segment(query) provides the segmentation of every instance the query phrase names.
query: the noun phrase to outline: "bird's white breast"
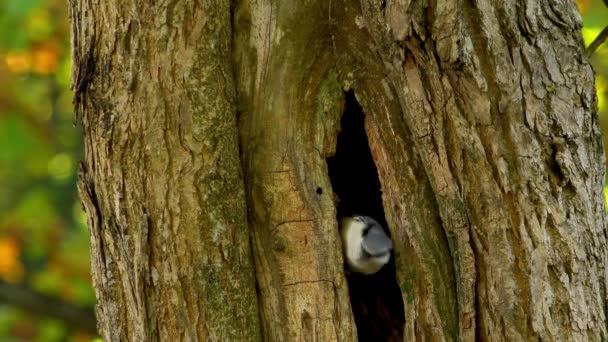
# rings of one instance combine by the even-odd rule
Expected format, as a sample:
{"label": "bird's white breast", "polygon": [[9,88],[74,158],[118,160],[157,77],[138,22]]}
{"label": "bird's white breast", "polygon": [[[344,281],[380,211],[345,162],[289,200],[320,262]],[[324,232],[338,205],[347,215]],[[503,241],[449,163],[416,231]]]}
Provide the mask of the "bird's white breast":
{"label": "bird's white breast", "polygon": [[377,272],[390,260],[390,254],[387,254],[380,257],[362,258],[362,253],[363,231],[365,228],[365,223],[349,217],[342,219],[341,232],[342,240],[346,262],[353,271],[366,274],[372,274]]}

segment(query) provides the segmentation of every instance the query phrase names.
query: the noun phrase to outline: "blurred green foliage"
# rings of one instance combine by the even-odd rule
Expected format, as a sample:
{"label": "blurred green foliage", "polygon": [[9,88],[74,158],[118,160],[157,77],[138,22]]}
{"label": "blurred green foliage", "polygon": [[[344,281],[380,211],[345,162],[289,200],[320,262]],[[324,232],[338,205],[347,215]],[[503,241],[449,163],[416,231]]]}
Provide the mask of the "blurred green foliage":
{"label": "blurred green foliage", "polygon": [[[70,70],[69,28],[66,0],[1,0],[0,5],[0,94],[0,218],[0,277],[7,282],[26,285],[40,292],[58,297],[66,301],[86,306],[94,305],[94,294],[91,287],[88,243],[89,239],[84,215],[77,200],[75,171],[82,154],[81,132],[73,124],[70,84]],[[45,317],[37,317],[27,312],[0,303],[0,341],[89,341],[95,337],[68,326],[62,322]]]}
{"label": "blurred green foliage", "polygon": [[[608,49],[608,40],[597,49],[590,59],[596,75],[596,88],[598,99],[598,109],[601,129],[603,133],[603,137],[605,152],[608,145]],[[582,31],[583,37],[587,46],[593,42],[593,41],[608,24],[608,7],[604,4],[602,0],[576,0],[577,4],[583,16],[584,26]],[[607,205],[608,207],[608,186],[605,186],[604,191]]]}
{"label": "blurred green foliage", "polygon": [[[13,283],[23,283],[41,292],[50,294],[81,305],[93,305],[94,299],[89,272],[88,234],[84,215],[77,200],[75,169],[82,156],[81,132],[73,124],[70,83],[69,25],[65,0],[1,0],[0,5],[0,109],[0,236],[0,278]],[[0,303],[0,341],[89,341],[95,338],[55,320],[44,317],[35,317],[18,309]],[[596,72],[601,124],[605,140],[608,135],[608,44],[603,44],[590,59]],[[583,36],[587,46],[608,23],[608,9],[601,0],[578,0],[577,4],[584,18]]]}

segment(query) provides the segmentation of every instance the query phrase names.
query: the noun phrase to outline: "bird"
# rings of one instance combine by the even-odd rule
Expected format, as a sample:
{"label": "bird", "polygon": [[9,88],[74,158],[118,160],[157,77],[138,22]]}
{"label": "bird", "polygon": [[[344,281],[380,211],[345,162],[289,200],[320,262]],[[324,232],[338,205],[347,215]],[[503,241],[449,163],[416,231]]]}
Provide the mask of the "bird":
{"label": "bird", "polygon": [[348,266],[351,271],[367,275],[371,275],[379,271],[385,265],[389,262],[392,249],[392,241],[378,222],[369,216],[355,215],[355,216],[342,217],[340,226],[344,255]]}

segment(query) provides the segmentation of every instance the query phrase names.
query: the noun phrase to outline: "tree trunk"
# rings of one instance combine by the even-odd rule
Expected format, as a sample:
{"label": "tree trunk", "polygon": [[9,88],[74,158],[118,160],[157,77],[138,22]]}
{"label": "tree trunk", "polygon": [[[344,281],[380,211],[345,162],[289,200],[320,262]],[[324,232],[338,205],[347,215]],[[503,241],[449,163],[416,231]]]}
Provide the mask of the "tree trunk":
{"label": "tree trunk", "polygon": [[74,1],[70,3],[73,32],[74,87],[77,112],[81,113],[87,157],[81,170],[79,189],[91,234],[92,273],[97,299],[98,328],[105,341],[208,341],[260,340],[260,332],[245,203],[238,151],[234,80],[230,59],[231,29],[229,0],[203,4],[190,2],[154,5],[146,1]]}
{"label": "tree trunk", "polygon": [[[99,328],[105,340],[185,340],[352,341],[363,324],[353,297],[356,277],[345,277],[336,217],[340,204],[351,202],[372,179],[351,184],[329,177],[341,152],[336,150],[343,111],[358,100],[365,113],[365,134],[382,189],[381,207],[394,242],[396,277],[387,272],[402,291],[392,302],[404,305],[405,322],[396,336],[408,340],[608,340],[606,320],[606,219],[603,196],[604,164],[591,68],[586,59],[580,34],[580,18],[572,2],[474,2],[348,1],[284,1],[256,0],[199,2],[186,1],[151,4],[142,1],[72,2],[75,104],[84,126],[86,155],[79,189],[88,215]],[[353,90],[357,100],[344,94]]]}

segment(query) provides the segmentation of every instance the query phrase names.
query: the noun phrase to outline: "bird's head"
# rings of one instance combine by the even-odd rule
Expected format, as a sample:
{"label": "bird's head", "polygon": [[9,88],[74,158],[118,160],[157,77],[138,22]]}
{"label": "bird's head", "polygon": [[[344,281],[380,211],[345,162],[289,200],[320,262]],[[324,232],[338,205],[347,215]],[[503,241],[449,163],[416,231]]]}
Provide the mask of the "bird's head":
{"label": "bird's head", "polygon": [[392,248],[392,244],[391,240],[377,221],[370,217],[366,216],[353,216],[343,218],[341,226],[341,232],[346,260],[350,268],[356,272],[366,274],[372,274],[378,272],[390,259],[390,253]]}

